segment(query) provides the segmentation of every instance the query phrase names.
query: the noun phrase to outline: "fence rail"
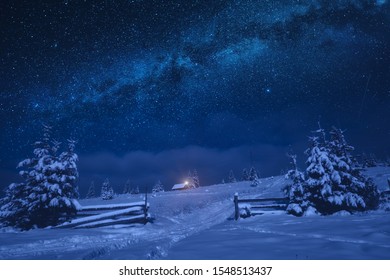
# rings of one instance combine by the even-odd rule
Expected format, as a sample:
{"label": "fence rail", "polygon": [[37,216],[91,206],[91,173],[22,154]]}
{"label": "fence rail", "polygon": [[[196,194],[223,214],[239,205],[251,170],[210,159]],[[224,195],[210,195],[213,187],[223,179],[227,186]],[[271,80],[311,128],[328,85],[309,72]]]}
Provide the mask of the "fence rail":
{"label": "fence rail", "polygon": [[72,220],[55,227],[56,228],[89,228],[123,224],[140,223],[147,223],[150,217],[148,213],[149,205],[146,199],[144,201],[132,203],[119,204],[101,205],[83,206],[77,213],[76,218]]}
{"label": "fence rail", "polygon": [[381,197],[383,197],[390,196],[390,190],[385,190],[387,191],[382,191],[381,193]]}
{"label": "fence rail", "polygon": [[287,206],[289,202],[288,198],[270,198],[248,199],[239,199],[238,196],[237,192],[234,196],[235,214],[235,220],[238,220],[240,216],[240,208],[239,204],[242,203],[248,203],[250,206],[250,215],[255,215],[264,213],[264,208],[265,209],[271,209],[286,210]]}

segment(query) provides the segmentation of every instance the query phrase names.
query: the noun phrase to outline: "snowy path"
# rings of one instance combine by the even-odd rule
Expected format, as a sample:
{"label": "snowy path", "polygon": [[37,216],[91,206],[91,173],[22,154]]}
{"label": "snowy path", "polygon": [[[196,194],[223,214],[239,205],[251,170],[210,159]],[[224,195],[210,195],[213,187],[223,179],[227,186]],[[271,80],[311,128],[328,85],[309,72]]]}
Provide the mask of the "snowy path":
{"label": "snowy path", "polygon": [[[160,259],[169,256],[169,250],[176,243],[213,226],[225,222],[232,214],[232,202],[229,200],[225,200],[227,201],[214,203],[202,209],[202,211],[196,211],[186,214],[181,214],[175,217],[167,217],[159,216],[158,219],[170,221],[163,224],[156,223],[155,225],[150,225],[150,231],[139,237],[138,241],[142,241],[140,245],[143,248],[137,248],[138,255],[136,258],[143,258]],[[102,250],[100,247],[101,254],[98,253],[94,255],[94,258],[103,259],[107,258],[114,259],[127,259],[132,256],[134,249],[134,244],[129,244],[129,246],[120,246],[124,244],[122,242],[121,245],[117,244],[112,244]],[[114,249],[115,253],[111,254]]]}
{"label": "snowy path", "polygon": [[[161,215],[156,217],[156,223],[144,226],[140,225],[118,229],[64,230],[55,229],[49,230],[38,230],[21,233],[18,233],[20,240],[12,240],[17,243],[13,245],[0,246],[0,259],[23,259],[27,258],[42,259],[72,259],[76,258],[95,259],[135,258],[139,259],[163,257],[173,244],[196,233],[226,220],[232,214],[232,203],[229,199],[222,202],[216,202],[204,207],[203,211],[193,211],[185,214],[181,213],[173,217],[169,216],[165,217]],[[3,233],[1,238],[6,238],[7,235],[13,235],[16,233]],[[140,248],[136,249],[136,255],[131,251],[140,243]],[[19,244],[23,241],[23,247]],[[111,254],[115,251],[115,257]],[[41,240],[35,241],[38,237]],[[31,242],[27,241],[31,238]],[[165,222],[159,222],[161,220]]]}

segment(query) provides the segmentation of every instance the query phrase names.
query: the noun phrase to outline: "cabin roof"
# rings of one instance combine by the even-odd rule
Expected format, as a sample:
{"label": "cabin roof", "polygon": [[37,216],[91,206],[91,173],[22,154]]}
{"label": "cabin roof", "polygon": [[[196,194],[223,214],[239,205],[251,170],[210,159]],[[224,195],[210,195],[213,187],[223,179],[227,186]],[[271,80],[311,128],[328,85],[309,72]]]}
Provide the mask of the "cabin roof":
{"label": "cabin roof", "polygon": [[172,190],[177,190],[186,188],[186,187],[189,185],[185,183],[181,183],[179,184],[175,184],[172,188]]}

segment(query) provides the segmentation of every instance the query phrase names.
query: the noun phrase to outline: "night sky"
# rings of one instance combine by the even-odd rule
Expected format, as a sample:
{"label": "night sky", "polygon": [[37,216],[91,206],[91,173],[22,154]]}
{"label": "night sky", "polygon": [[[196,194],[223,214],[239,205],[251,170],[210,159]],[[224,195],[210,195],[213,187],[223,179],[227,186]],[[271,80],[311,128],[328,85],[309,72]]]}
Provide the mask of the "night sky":
{"label": "night sky", "polygon": [[109,177],[119,193],[127,177],[140,187],[151,186],[158,178],[169,188],[174,183],[181,182],[189,169],[198,169],[201,184],[219,183],[233,169],[237,177],[252,164],[259,170],[261,176],[278,175],[289,166],[285,154],[292,146],[303,166],[305,159],[302,153],[307,144],[307,137],[320,121],[324,129],[335,125],[345,130],[346,139],[360,152],[375,153],[380,159],[390,156],[390,6],[387,0],[286,0],[280,1],[186,0],[107,0],[19,1],[1,0],[0,6],[0,185],[4,187],[18,179],[15,167],[19,161],[32,155],[32,144],[42,136],[42,123],[51,124],[55,138],[64,143],[71,137],[78,140],[80,183],[82,195],[92,179],[98,187],[105,177]]}

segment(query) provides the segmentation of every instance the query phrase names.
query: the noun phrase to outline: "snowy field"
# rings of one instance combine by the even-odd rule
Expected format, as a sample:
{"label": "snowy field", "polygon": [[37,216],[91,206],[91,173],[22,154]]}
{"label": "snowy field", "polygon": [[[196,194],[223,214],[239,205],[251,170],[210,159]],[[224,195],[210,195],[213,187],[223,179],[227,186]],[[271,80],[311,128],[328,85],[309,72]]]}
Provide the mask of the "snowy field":
{"label": "snowy field", "polygon": [[[310,216],[298,218],[277,211],[237,221],[233,219],[234,212],[233,195],[237,192],[240,197],[256,198],[281,196],[281,188],[286,182],[282,176],[261,179],[261,184],[257,187],[250,187],[249,182],[209,186],[185,191],[169,191],[154,197],[148,197],[153,222],[145,225],[138,225],[89,229],[41,229],[19,232],[6,228],[0,229],[0,259],[222,259],[374,259],[390,259],[390,212],[381,210],[353,215],[338,214],[331,216]],[[143,195],[120,195],[109,202],[98,199],[79,200],[83,206],[99,204],[127,203],[143,200]],[[378,167],[367,171],[382,190],[387,189],[387,179],[390,175],[390,168]]]}

